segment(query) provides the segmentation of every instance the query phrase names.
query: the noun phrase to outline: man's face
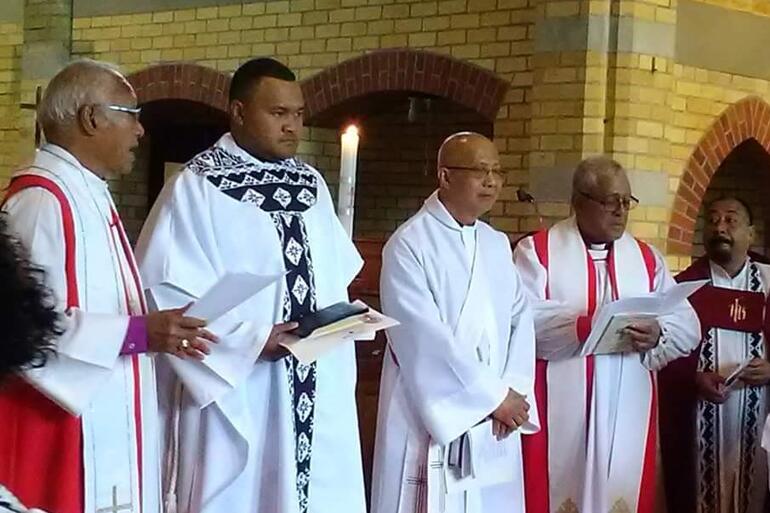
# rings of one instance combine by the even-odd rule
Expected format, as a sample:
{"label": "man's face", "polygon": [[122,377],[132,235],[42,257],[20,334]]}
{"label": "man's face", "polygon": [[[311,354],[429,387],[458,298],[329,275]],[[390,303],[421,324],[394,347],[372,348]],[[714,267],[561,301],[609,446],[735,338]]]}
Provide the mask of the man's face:
{"label": "man's face", "polygon": [[456,205],[477,218],[490,210],[497,199],[504,181],[504,173],[501,169],[497,149],[491,141],[479,138],[471,141],[467,151],[448,157],[446,162],[442,162],[441,175],[442,187]]}
{"label": "man's face", "polygon": [[704,240],[708,257],[719,264],[745,259],[754,235],[754,229],[749,220],[748,214],[739,202],[731,199],[725,199],[713,203],[706,214],[704,228]]}
{"label": "man's face", "polygon": [[124,107],[129,108],[135,108],[137,104],[137,98],[131,86],[122,79],[106,97],[104,104],[95,107],[106,122],[100,128],[93,141],[95,146],[94,150],[101,154],[101,160],[107,174],[111,176],[116,176],[131,173],[135,159],[135,151],[139,145],[139,140],[144,134],[144,130],[139,120],[138,114],[113,109]]}
{"label": "man's face", "polygon": [[260,80],[245,101],[235,100],[231,103],[231,127],[247,150],[258,157],[270,160],[279,160],[293,157],[296,153],[303,125],[304,101],[299,83],[267,77]]}
{"label": "man's face", "polygon": [[578,224],[582,233],[589,241],[597,243],[608,243],[620,238],[626,229],[628,218],[629,207],[637,202],[631,194],[630,184],[624,171],[601,174],[597,177],[596,183],[589,190],[573,192],[574,199],[573,203]]}

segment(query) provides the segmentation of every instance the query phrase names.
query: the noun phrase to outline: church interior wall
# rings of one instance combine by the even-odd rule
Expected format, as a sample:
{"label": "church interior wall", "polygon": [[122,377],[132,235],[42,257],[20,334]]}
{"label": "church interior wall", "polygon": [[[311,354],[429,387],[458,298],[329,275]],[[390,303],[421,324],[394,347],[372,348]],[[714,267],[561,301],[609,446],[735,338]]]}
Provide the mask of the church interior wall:
{"label": "church interior wall", "polygon": [[[665,250],[668,227],[682,172],[696,144],[726,107],[752,94],[770,100],[770,82],[744,66],[739,72],[726,72],[718,59],[696,63],[690,51],[660,48],[632,34],[674,33],[695,35],[685,19],[677,20],[683,6],[737,10],[736,16],[751,16],[752,23],[768,23],[767,2],[746,0],[621,0],[613,13],[604,2],[509,0],[420,0],[405,2],[350,0],[277,0],[242,3],[208,0],[136,0],[130,8],[145,12],[118,12],[118,3],[75,0],[71,34],[73,57],[87,56],[115,62],[129,73],[159,62],[187,60],[228,72],[244,60],[255,55],[275,55],[306,78],[347,59],[378,48],[411,47],[442,53],[482,66],[511,83],[492,130],[508,175],[499,203],[489,217],[494,226],[512,234],[530,231],[569,215],[567,178],[577,160],[600,151],[611,154],[629,169],[644,205],[631,213],[630,231]],[[31,155],[32,115],[18,106],[31,100],[35,84],[22,77],[21,60],[25,42],[24,19],[9,20],[8,11],[20,12],[0,7],[0,114],[0,179]],[[313,126],[306,133],[301,152],[332,179],[336,173],[337,129],[325,133]],[[584,40],[571,36],[544,46],[536,41],[538,29],[556,19],[568,24],[587,23]],[[603,52],[591,47],[596,27],[612,26],[615,16],[620,24],[623,43],[615,52]],[[518,187],[528,188],[539,201],[537,207],[515,201]],[[675,270],[686,266],[692,256],[671,252],[668,261]],[[391,204],[414,205],[416,198],[403,198],[395,187]],[[764,65],[764,54],[756,54],[752,65],[757,69]],[[714,38],[725,48],[731,48],[732,40]],[[745,29],[744,43],[755,36]],[[120,193],[121,210],[129,207]],[[139,218],[143,207],[133,204]],[[714,31],[698,29],[706,37]]]}

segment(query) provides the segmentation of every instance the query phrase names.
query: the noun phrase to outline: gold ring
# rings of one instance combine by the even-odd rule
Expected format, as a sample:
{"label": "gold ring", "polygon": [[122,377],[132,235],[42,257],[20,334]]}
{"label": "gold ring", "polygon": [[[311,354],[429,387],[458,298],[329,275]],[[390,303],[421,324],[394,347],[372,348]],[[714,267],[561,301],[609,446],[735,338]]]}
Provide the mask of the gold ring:
{"label": "gold ring", "polygon": [[186,339],[182,339],[180,346],[181,348],[185,350],[189,348],[190,344],[188,340]]}

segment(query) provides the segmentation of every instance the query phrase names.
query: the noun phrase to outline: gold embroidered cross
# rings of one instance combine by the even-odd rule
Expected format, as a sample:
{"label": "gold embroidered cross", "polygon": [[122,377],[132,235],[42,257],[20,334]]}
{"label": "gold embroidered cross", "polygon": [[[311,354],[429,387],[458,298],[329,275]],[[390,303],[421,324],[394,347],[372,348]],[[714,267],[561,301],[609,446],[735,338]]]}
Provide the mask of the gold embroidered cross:
{"label": "gold embroidered cross", "polygon": [[126,510],[132,510],[132,504],[128,503],[120,505],[118,504],[117,495],[117,488],[118,487],[114,486],[112,492],[112,505],[108,507],[104,508],[97,509],[95,513],[115,513]]}

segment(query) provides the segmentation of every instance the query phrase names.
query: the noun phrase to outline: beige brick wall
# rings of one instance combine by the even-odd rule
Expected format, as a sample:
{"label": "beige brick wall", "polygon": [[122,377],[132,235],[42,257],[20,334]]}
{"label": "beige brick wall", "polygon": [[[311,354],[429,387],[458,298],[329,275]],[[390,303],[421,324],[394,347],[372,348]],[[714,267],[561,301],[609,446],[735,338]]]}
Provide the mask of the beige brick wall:
{"label": "beige brick wall", "polygon": [[467,0],[415,1],[396,5],[382,0],[367,2],[363,0],[278,0],[239,5],[114,16],[76,18],[73,23],[73,54],[116,62],[129,72],[163,61],[186,60],[229,72],[249,57],[270,54],[285,62],[304,78],[368,50],[398,47],[411,47],[448,54],[494,71],[513,84],[498,114],[495,132],[504,165],[510,171],[502,202],[493,213],[492,222],[506,231],[520,230],[519,220],[505,213],[516,209],[513,201],[515,188],[527,183],[526,158],[530,141],[524,129],[530,114],[528,105],[532,78],[530,63],[533,50],[533,10],[527,0]]}
{"label": "beige brick wall", "polygon": [[[117,62],[130,72],[160,62],[185,60],[228,71],[254,55],[273,55],[286,62],[303,78],[361,53],[379,48],[410,47],[445,53],[490,69],[512,83],[494,124],[495,141],[509,172],[501,200],[489,217],[496,226],[512,233],[539,228],[538,212],[549,224],[570,212],[565,202],[540,202],[539,212],[514,200],[517,187],[529,187],[531,169],[564,166],[567,180],[570,167],[583,156],[603,151],[611,154],[630,169],[652,171],[668,178],[668,197],[659,205],[643,205],[632,213],[631,231],[664,249],[672,205],[686,162],[699,139],[726,107],[751,94],[770,100],[770,82],[687,66],[668,59],[640,53],[603,54],[592,52],[534,53],[535,24],[540,18],[609,14],[610,3],[572,0],[417,0],[395,3],[385,0],[279,0],[238,5],[73,19],[73,54]],[[31,132],[29,114],[20,115],[17,104],[34,92],[34,84],[22,84],[18,73],[23,27],[0,25],[0,107],[7,116],[0,118],[0,177],[25,156]],[[300,153],[327,174],[332,190],[336,190],[338,129],[310,128]],[[677,0],[623,0],[612,4],[616,14],[644,21],[675,24]],[[701,0],[707,2],[763,14],[769,3],[762,0]],[[678,255],[668,259],[674,269],[688,264],[690,257]],[[362,231],[367,225],[366,213],[359,215]]]}
{"label": "beige brick wall", "polygon": [[770,16],[770,3],[766,0],[695,0],[695,1],[741,11],[749,12],[754,14]]}
{"label": "beige brick wall", "polygon": [[23,39],[23,26],[15,23],[0,23],[0,187],[4,185],[13,169],[20,163],[18,152],[19,136],[20,92],[19,88],[21,51]]}

